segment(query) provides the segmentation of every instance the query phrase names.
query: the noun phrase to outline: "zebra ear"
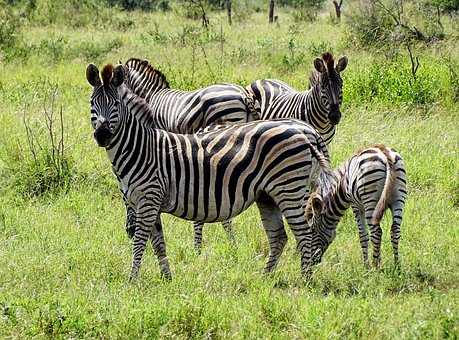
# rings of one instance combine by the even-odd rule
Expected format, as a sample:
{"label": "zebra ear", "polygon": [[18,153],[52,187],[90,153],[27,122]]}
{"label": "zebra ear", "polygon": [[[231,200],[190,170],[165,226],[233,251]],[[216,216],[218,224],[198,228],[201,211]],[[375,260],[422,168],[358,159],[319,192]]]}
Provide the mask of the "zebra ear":
{"label": "zebra ear", "polygon": [[312,226],[313,222],[313,217],[314,215],[312,207],[310,203],[308,203],[305,210],[306,212],[306,218],[307,220],[309,225]]}
{"label": "zebra ear", "polygon": [[124,79],[124,70],[123,65],[120,65],[116,66],[113,72],[113,76],[111,81],[114,86],[117,87],[118,87],[123,83]]}
{"label": "zebra ear", "polygon": [[340,73],[341,72],[346,68],[348,63],[348,59],[347,56],[344,56],[340,58],[335,68],[336,72]]}
{"label": "zebra ear", "polygon": [[322,198],[318,195],[316,195],[312,197],[311,200],[312,211],[314,215],[321,214],[323,210],[323,203]]}
{"label": "zebra ear", "polygon": [[314,61],[314,65],[316,70],[321,73],[322,73],[326,72],[326,68],[324,63],[322,59],[318,58],[317,57]]}
{"label": "zebra ear", "polygon": [[87,67],[86,72],[86,76],[88,83],[94,87],[100,86],[101,84],[101,80],[99,75],[99,71],[97,67],[93,64],[89,64]]}

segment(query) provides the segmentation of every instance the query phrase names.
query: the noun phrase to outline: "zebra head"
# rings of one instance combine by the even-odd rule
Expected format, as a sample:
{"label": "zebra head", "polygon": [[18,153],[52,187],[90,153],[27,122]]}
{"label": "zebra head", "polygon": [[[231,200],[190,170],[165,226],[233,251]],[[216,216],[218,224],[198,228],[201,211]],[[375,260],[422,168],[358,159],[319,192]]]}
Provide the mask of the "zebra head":
{"label": "zebra head", "polygon": [[321,103],[327,111],[330,123],[334,125],[338,124],[341,118],[340,106],[342,102],[342,92],[343,82],[339,74],[346,68],[348,61],[346,56],[341,57],[335,67],[333,57],[331,53],[327,52],[322,55],[322,58],[316,58],[314,61],[314,66],[317,73],[311,77],[311,83],[319,85],[320,91],[320,97]]}
{"label": "zebra head", "polygon": [[312,263],[317,264],[321,262],[323,254],[324,254],[336,236],[336,224],[327,220],[325,216],[325,205],[321,195],[317,190],[311,194],[306,206],[306,217],[313,232],[313,252]]}
{"label": "zebra head", "polygon": [[120,123],[120,96],[118,92],[118,87],[124,82],[124,72],[122,64],[114,68],[111,64],[104,66],[101,73],[102,81],[100,77],[98,68],[93,64],[88,64],[86,71],[86,77],[90,85],[93,85],[93,92],[91,96],[91,123],[94,130],[94,137],[99,146],[104,147],[108,146],[119,127]]}

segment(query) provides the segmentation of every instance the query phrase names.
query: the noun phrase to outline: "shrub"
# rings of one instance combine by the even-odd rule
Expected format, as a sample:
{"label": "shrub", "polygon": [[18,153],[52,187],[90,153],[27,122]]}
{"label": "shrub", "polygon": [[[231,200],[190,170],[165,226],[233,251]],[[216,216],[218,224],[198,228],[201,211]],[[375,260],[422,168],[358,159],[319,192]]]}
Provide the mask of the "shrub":
{"label": "shrub", "polygon": [[319,11],[322,7],[325,1],[323,0],[294,0],[292,1],[281,1],[281,4],[290,6],[294,8],[292,12],[292,17],[295,22],[301,22],[305,21],[308,22],[312,22],[316,20]]}
{"label": "shrub", "polygon": [[21,38],[20,25],[19,19],[12,10],[10,6],[8,6],[0,1],[0,49],[6,49],[14,47],[19,39]]}
{"label": "shrub", "polygon": [[10,147],[7,152],[9,157],[7,162],[14,186],[22,195],[27,197],[34,196],[40,196],[46,193],[61,190],[67,190],[71,182],[75,176],[75,172],[72,160],[67,153],[65,146],[65,128],[62,109],[57,103],[58,89],[57,85],[47,84],[49,91],[43,102],[43,111],[40,119],[32,121],[26,117],[27,108],[25,109],[23,121],[26,133],[25,142],[19,142],[14,146]]}
{"label": "shrub", "polygon": [[52,61],[57,62],[63,59],[66,48],[68,45],[67,39],[62,36],[55,37],[57,38],[51,37],[52,38],[42,40],[39,45],[35,48],[40,56],[44,55],[48,57],[47,59]]}
{"label": "shrub", "polygon": [[24,54],[27,54],[27,50],[22,48],[23,46],[23,39],[21,29],[21,21],[18,15],[11,6],[6,5],[6,3],[0,0],[0,61],[3,59],[8,61]]}
{"label": "shrub", "polygon": [[426,42],[430,42],[440,40],[444,38],[444,30],[440,18],[440,14],[432,4],[406,1],[402,2],[394,0],[376,0],[367,3],[363,3],[352,11],[348,11],[347,20],[351,42],[360,44],[362,46],[380,46],[386,44],[387,46],[415,40]]}
{"label": "shrub", "polygon": [[332,47],[330,43],[325,41],[321,41],[317,43],[313,42],[311,44],[308,48],[309,52],[314,56],[319,56],[323,54],[324,52],[333,50],[332,49]]}
{"label": "shrub", "polygon": [[347,22],[349,30],[350,39],[355,41],[361,45],[365,46],[378,45],[387,42],[390,38],[395,27],[391,18],[380,8],[373,3],[363,5],[352,11],[353,14],[347,16]]}
{"label": "shrub", "polygon": [[421,65],[415,79],[412,76],[411,66],[407,61],[397,57],[393,62],[377,62],[368,68],[357,72],[343,74],[345,78],[344,83],[345,97],[354,102],[376,102],[388,104],[430,104],[440,99],[440,93],[441,87],[438,72],[438,65]]}
{"label": "shrub", "polygon": [[432,0],[431,3],[432,5],[437,6],[444,11],[450,13],[455,11],[459,11],[459,0]]}
{"label": "shrub", "polygon": [[97,43],[93,41],[86,41],[82,42],[79,46],[77,46],[73,52],[74,55],[82,57],[87,61],[97,61],[100,57],[104,56],[111,51],[119,48],[122,46],[122,42],[118,37],[109,41],[101,42]]}

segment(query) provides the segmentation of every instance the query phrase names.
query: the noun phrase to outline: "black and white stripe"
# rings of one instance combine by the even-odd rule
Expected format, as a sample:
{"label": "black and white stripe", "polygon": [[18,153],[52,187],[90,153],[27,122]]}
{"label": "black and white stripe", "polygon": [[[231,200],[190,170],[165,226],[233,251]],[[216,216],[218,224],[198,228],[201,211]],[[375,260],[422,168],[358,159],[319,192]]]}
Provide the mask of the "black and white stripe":
{"label": "black and white stripe", "polygon": [[231,124],[250,121],[254,120],[253,114],[254,110],[251,98],[244,87],[233,84],[216,84],[192,91],[187,91],[171,89],[164,75],[156,69],[146,60],[131,58],[125,64],[126,77],[125,82],[126,86],[148,103],[154,119],[155,126],[164,130],[177,133],[193,133],[214,124]]}
{"label": "black and white stripe", "polygon": [[114,69],[111,75],[106,65],[102,72],[104,82],[100,81],[97,67],[89,65],[87,71],[87,80],[94,88],[91,100],[92,123],[95,128],[94,136],[99,146],[105,147],[129,209],[134,212],[133,243],[133,260],[131,277],[137,276],[147,241],[151,239],[163,274],[170,278],[170,272],[161,225],[160,213],[165,212],[189,220],[204,222],[224,221],[236,216],[248,208],[253,202],[257,203],[270,245],[270,254],[265,270],[269,272],[275,268],[287,240],[282,215],[286,218],[295,237],[300,254],[302,272],[308,272],[310,264],[312,245],[312,233],[306,221],[306,205],[309,194],[311,175],[328,171],[328,152],[322,139],[315,130],[303,122],[290,120],[260,121],[241,124],[198,135],[184,135],[153,128],[151,110],[144,100],[131,92],[123,83],[124,72],[121,66]]}
{"label": "black and white stripe", "polygon": [[[368,244],[369,238],[373,246],[373,265],[379,268],[381,259],[380,251],[382,234],[380,223],[385,210],[389,208],[392,214],[391,239],[395,265],[399,264],[398,246],[400,237],[400,229],[407,192],[406,187],[406,173],[403,160],[398,152],[383,145],[375,145],[375,146],[364,149],[353,156],[334,172],[335,178],[331,182],[329,178],[319,178],[317,190],[312,193],[307,206],[307,214],[311,224],[316,233],[314,240],[314,248],[318,250],[318,261],[335,237],[336,226],[347,208],[352,207],[358,225],[364,265],[369,268],[368,257]],[[367,231],[367,224],[371,234],[370,238]]]}
{"label": "black and white stripe", "polygon": [[310,78],[310,82],[311,88],[304,92],[300,92],[281,81],[272,79],[258,80],[249,85],[247,89],[254,99],[259,110],[260,119],[266,120],[280,118],[292,118],[301,120],[306,122],[313,126],[322,136],[326,143],[329,144],[335,134],[336,126],[339,122],[341,117],[340,106],[342,102],[342,88],[343,84],[340,74],[347,66],[347,57],[341,57],[335,68],[333,57],[330,53],[325,53],[321,58],[316,58],[314,62],[315,68]]}
{"label": "black and white stripe", "polygon": [[[154,127],[177,133],[192,133],[200,131],[207,127],[218,125],[226,125],[244,122],[253,121],[255,111],[252,99],[243,87],[233,84],[215,84],[193,91],[186,91],[170,89],[166,77],[146,60],[131,58],[125,64],[125,84],[136,94],[144,99],[148,104],[153,117]],[[194,226],[194,241],[195,249],[200,252],[202,244],[202,235],[203,223],[197,222]],[[235,240],[231,221],[224,221],[223,226],[230,240]]]}

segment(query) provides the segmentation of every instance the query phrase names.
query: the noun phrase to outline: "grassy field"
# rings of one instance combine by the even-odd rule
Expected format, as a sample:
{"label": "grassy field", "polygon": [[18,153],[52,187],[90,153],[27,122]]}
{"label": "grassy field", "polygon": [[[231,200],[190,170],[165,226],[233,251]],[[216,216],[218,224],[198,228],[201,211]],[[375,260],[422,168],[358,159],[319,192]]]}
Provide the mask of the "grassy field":
{"label": "grassy field", "polygon": [[[447,39],[427,46],[413,46],[421,62],[416,81],[411,78],[409,58],[403,46],[379,50],[357,48],[350,38],[346,24],[333,24],[326,12],[314,23],[292,21],[286,10],[279,13],[279,25],[268,25],[264,13],[251,13],[228,27],[223,13],[211,13],[211,29],[204,33],[197,22],[179,17],[177,13],[125,13],[118,11],[99,13],[94,22],[77,24],[74,18],[51,24],[23,24],[23,50],[13,57],[3,56],[0,66],[0,338],[47,337],[82,337],[277,338],[457,338],[459,334],[459,171],[458,80],[454,73],[459,55],[456,19],[444,18]],[[86,63],[114,63],[134,56],[148,59],[166,74],[172,87],[189,89],[220,81],[246,84],[258,78],[277,77],[299,88],[306,88],[313,58],[327,49],[349,57],[349,65],[344,74],[344,115],[330,149],[334,164],[339,164],[358,148],[371,143],[386,143],[403,154],[408,172],[409,192],[400,246],[402,272],[394,272],[388,231],[389,215],[383,221],[382,271],[365,271],[361,262],[357,228],[349,212],[338,227],[337,237],[308,283],[301,279],[299,261],[291,234],[277,271],[268,277],[261,272],[269,249],[257,211],[253,207],[236,219],[237,247],[231,245],[219,224],[205,227],[203,253],[197,256],[192,249],[192,224],[164,215],[165,238],[174,279],[170,282],[161,281],[156,259],[148,248],[138,282],[128,283],[132,249],[124,230],[125,211],[105,152],[94,143],[89,118],[89,96],[92,91],[85,78]],[[42,110],[51,110],[53,88],[56,92],[54,112],[63,109],[66,169],[58,177],[45,158],[49,148]],[[26,136],[25,121],[42,147],[35,162]]]}

